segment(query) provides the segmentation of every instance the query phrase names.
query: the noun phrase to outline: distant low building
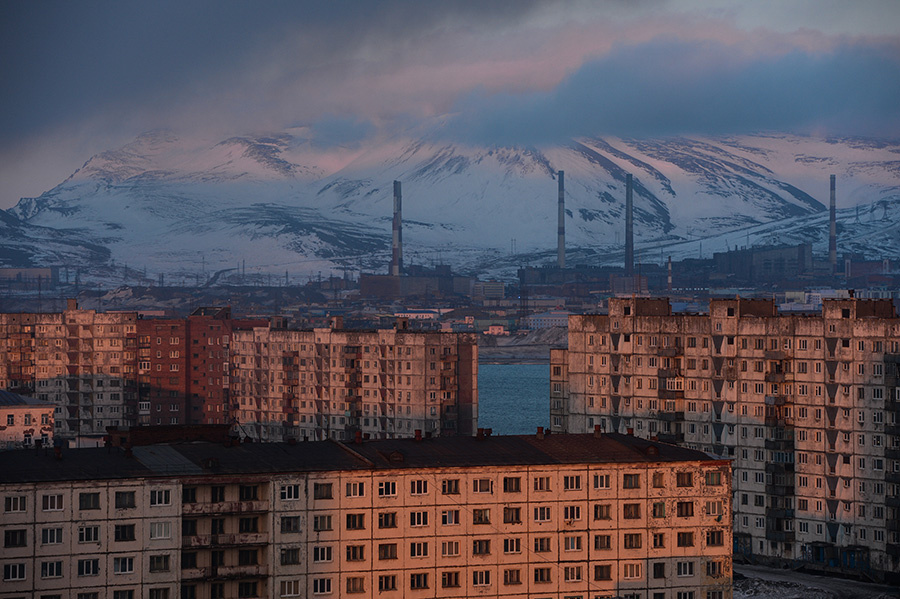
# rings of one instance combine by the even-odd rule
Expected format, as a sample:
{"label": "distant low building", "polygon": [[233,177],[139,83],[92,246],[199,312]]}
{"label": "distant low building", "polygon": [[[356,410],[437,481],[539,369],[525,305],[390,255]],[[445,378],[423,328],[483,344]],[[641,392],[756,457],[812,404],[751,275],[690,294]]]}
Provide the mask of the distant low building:
{"label": "distant low building", "polygon": [[523,320],[525,328],[533,330],[560,327],[564,328],[568,327],[568,318],[571,312],[563,310],[553,310],[543,313],[530,315]]}
{"label": "distant low building", "polygon": [[53,440],[53,422],[54,404],[0,390],[0,449],[14,449],[33,446],[36,440],[40,440],[43,445],[49,445]]}

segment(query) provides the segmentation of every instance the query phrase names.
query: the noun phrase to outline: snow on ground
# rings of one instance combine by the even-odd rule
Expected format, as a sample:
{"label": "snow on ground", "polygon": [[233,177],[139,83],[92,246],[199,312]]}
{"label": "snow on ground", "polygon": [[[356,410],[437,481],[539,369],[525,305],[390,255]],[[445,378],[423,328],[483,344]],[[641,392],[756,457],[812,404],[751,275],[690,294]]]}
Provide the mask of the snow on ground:
{"label": "snow on ground", "polygon": [[900,589],[890,586],[862,582],[854,580],[820,576],[792,571],[749,565],[735,565],[734,599],[900,599]]}

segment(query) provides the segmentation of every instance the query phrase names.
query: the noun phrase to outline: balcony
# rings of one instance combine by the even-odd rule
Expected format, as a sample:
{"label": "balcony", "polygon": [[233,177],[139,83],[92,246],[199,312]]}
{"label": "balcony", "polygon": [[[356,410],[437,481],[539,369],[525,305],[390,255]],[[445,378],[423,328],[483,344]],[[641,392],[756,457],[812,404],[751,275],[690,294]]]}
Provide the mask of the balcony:
{"label": "balcony", "polygon": [[792,531],[774,531],[766,530],[766,536],[767,540],[779,542],[794,542],[795,538],[795,533]]}
{"label": "balcony", "polygon": [[187,536],[182,538],[182,547],[192,547],[190,548],[244,545],[265,545],[269,542],[267,534],[261,533],[238,533],[236,534],[223,534],[205,535]]}
{"label": "balcony", "polygon": [[183,515],[226,514],[231,513],[237,514],[265,512],[269,510],[269,503],[266,501],[237,501],[233,502],[203,503],[183,504],[182,509]]}
{"label": "balcony", "polygon": [[659,442],[673,444],[678,444],[684,442],[684,433],[659,433],[657,436]]}
{"label": "balcony", "polygon": [[785,381],[785,374],[777,372],[769,372],[765,374],[765,381],[772,383],[781,383]]}
{"label": "balcony", "polygon": [[671,422],[685,420],[684,411],[659,411],[658,416],[659,420],[663,421],[667,421]]}
{"label": "balcony", "polygon": [[267,567],[263,565],[244,565],[240,566],[219,566],[216,570],[214,576],[220,578],[236,578],[263,577],[268,575]]}
{"label": "balcony", "polygon": [[675,346],[673,347],[662,347],[658,348],[657,353],[659,356],[668,357],[674,357],[678,356],[683,355],[684,351],[682,346]]}

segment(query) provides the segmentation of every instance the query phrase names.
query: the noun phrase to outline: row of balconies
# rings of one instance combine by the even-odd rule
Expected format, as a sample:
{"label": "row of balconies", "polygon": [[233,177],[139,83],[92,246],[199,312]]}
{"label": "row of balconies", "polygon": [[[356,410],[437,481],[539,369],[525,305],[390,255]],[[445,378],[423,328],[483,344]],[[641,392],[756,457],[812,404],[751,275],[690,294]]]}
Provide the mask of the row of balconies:
{"label": "row of balconies", "polygon": [[195,503],[183,504],[182,509],[182,515],[198,515],[255,513],[269,511],[269,501],[233,501],[231,502],[203,503]]}

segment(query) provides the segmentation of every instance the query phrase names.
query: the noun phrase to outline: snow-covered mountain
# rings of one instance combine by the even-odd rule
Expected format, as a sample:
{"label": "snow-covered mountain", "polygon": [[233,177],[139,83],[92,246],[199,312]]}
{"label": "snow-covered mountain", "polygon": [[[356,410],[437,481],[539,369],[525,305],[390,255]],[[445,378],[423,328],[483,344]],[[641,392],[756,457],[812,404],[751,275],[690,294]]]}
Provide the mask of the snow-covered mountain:
{"label": "snow-covered mountain", "polygon": [[827,245],[828,175],[837,174],[841,248],[876,256],[900,257],[900,144],[856,139],[826,139],[781,135],[651,140],[585,138],[543,148],[477,147],[449,143],[438,134],[380,140],[349,147],[320,146],[308,130],[296,129],[273,135],[236,137],[214,142],[187,140],[168,132],[152,132],[119,149],[98,154],[58,186],[35,198],[25,198],[1,216],[0,263],[62,264],[107,274],[111,262],[149,273],[193,278],[246,264],[248,274],[306,275],[343,267],[385,271],[389,254],[393,179],[403,182],[404,253],[407,263],[443,260],[460,270],[500,272],[527,261],[534,263],[555,255],[557,170],[566,171],[567,244],[575,260],[621,262],[625,173],[634,174],[635,224],[639,257],[654,261],[663,253],[676,257],[703,254],[749,243],[810,241],[820,253]]}

